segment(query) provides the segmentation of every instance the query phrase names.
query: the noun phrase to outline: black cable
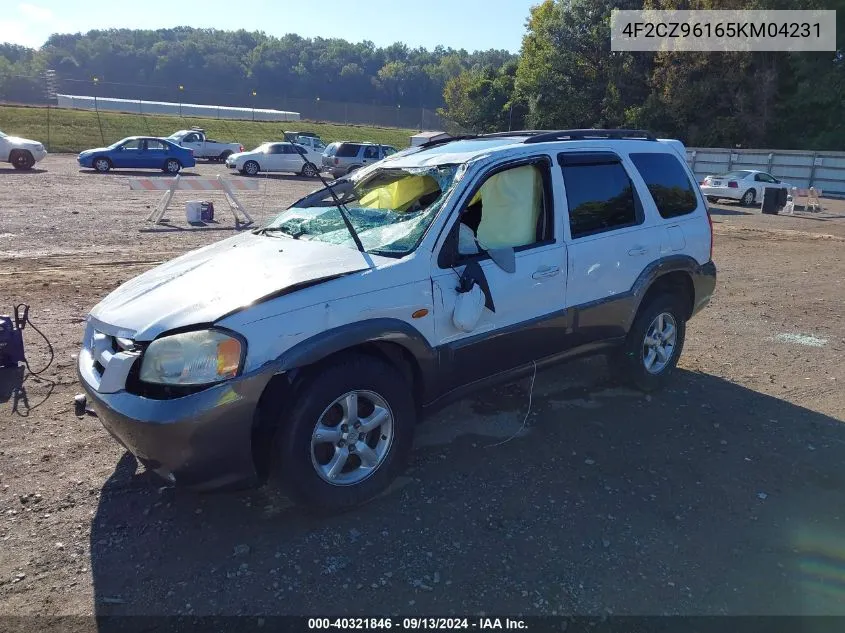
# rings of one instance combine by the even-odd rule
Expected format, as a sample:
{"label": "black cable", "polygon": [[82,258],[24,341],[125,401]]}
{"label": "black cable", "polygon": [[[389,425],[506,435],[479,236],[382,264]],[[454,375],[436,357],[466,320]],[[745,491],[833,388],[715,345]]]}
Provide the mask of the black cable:
{"label": "black cable", "polygon": [[[30,374],[36,376],[41,374],[49,368],[54,360],[54,350],[49,340],[43,332],[34,325],[28,315],[28,306],[26,306],[26,310],[24,314],[23,326],[30,325],[44,340],[47,345],[50,356],[50,359],[46,365],[40,370],[36,372],[31,369],[28,361],[24,358],[24,362]],[[14,308],[17,315],[19,307],[26,305],[24,304],[20,304]],[[22,331],[23,327],[19,326]]]}

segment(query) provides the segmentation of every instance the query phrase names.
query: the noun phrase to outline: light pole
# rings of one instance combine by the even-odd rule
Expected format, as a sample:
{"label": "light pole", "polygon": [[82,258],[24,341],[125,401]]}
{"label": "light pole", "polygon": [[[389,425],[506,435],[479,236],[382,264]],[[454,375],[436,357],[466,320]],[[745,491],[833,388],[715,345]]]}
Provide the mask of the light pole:
{"label": "light pole", "polygon": [[99,130],[101,134],[101,142],[105,145],[104,135],[98,108],[98,102],[97,91],[99,79],[97,76],[93,77],[94,91],[94,95],[95,111],[97,119]]}
{"label": "light pole", "polygon": [[399,118],[401,106],[401,104],[397,104],[396,115],[396,127],[398,128],[400,127],[399,122]]}
{"label": "light pole", "polygon": [[251,94],[253,98],[252,103],[252,120],[255,121],[255,98],[257,95],[257,93],[254,89]]}
{"label": "light pole", "polygon": [[179,91],[179,116],[182,117],[182,105],[184,86],[180,84],[178,87]]}
{"label": "light pole", "polygon": [[318,122],[319,120],[319,110],[320,98],[318,95],[316,98],[315,114],[315,118]]}

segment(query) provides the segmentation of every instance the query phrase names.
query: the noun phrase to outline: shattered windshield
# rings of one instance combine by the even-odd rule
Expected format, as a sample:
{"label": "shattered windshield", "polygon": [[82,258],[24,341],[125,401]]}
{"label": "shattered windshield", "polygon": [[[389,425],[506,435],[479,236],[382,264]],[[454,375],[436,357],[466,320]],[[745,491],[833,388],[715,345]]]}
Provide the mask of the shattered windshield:
{"label": "shattered windshield", "polygon": [[[355,183],[345,181],[335,186],[335,193],[348,211],[349,219],[367,252],[388,256],[401,256],[414,250],[457,182],[458,165],[442,165],[437,167],[378,169]],[[278,216],[265,228],[265,232],[281,232],[297,239],[322,241],[355,248],[355,244],[329,191],[324,189],[301,200]]]}

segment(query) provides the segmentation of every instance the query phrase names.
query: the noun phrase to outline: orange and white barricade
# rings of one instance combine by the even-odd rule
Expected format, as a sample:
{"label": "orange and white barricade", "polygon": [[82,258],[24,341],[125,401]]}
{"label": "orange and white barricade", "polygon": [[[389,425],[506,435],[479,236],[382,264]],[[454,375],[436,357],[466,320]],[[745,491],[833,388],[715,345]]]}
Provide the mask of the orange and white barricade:
{"label": "orange and white barricade", "polygon": [[254,180],[239,179],[235,180],[224,179],[219,175],[215,178],[201,178],[197,177],[183,178],[179,175],[172,179],[158,178],[129,178],[129,190],[158,191],[165,192],[157,205],[144,220],[159,225],[176,191],[223,191],[235,219],[236,224],[251,224],[253,220],[235,194],[235,190],[246,191],[256,191],[260,188],[258,181]]}
{"label": "orange and white barricade", "polygon": [[820,200],[823,191],[814,187],[804,188],[792,187],[790,190],[791,199],[788,203],[785,209],[786,213],[792,214],[797,203],[798,198],[805,198],[804,204],[802,205],[804,210],[820,211],[823,210]]}

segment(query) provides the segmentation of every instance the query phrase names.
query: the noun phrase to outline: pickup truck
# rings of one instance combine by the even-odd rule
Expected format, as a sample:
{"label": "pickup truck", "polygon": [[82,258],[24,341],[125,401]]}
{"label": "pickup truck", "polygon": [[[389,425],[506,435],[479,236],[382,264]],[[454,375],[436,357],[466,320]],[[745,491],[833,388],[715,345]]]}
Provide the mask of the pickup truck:
{"label": "pickup truck", "polygon": [[14,168],[20,170],[27,170],[32,169],[35,164],[46,157],[47,153],[43,145],[37,141],[16,137],[8,136],[0,130],[0,162],[10,162]]}
{"label": "pickup truck", "polygon": [[291,142],[301,145],[316,153],[321,154],[325,150],[326,146],[325,142],[322,141],[318,135],[310,132],[295,132],[285,131],[285,138]]}
{"label": "pickup truck", "polygon": [[203,158],[212,161],[225,161],[230,155],[244,151],[243,145],[234,142],[226,143],[210,139],[206,135],[204,130],[200,128],[193,128],[190,130],[181,130],[165,138],[176,144],[189,149],[193,151],[195,158]]}

